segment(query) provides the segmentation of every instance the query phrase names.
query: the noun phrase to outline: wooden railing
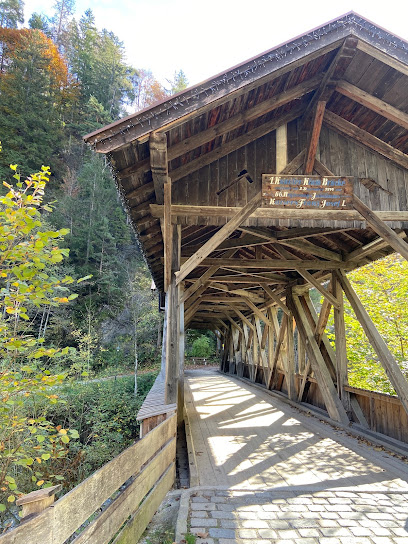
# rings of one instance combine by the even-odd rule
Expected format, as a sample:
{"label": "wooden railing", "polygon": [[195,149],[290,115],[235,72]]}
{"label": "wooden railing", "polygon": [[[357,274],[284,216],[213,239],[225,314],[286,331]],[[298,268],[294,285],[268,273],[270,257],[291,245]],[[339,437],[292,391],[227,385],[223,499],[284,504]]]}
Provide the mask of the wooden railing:
{"label": "wooden railing", "polygon": [[[30,516],[14,529],[0,537],[0,544],[62,544],[73,535],[72,544],[105,544],[113,540],[113,544],[127,544],[137,542],[166,494],[172,487],[175,477],[175,464],[177,416],[174,414],[150,432],[142,439],[127,449],[53,504],[47,507],[41,512]],[[30,494],[24,499],[25,504],[30,503]],[[106,507],[101,507],[110,500]],[[83,531],[78,531],[84,525]]]}

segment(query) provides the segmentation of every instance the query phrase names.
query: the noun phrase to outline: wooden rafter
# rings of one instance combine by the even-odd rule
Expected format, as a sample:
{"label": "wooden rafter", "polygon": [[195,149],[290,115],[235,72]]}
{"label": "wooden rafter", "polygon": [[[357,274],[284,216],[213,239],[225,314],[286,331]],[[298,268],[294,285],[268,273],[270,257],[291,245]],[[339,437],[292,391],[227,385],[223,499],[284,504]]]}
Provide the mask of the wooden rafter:
{"label": "wooden rafter", "polygon": [[355,54],[358,40],[354,37],[348,37],[343,42],[341,46],[338,50],[334,58],[327,69],[320,85],[318,89],[309,103],[302,120],[302,127],[306,124],[315,110],[319,101],[328,102],[334,91],[333,79],[341,79]]}
{"label": "wooden rafter", "polygon": [[283,123],[292,121],[300,116],[304,110],[304,106],[300,105],[295,107],[286,114],[278,119],[274,119],[265,123],[226,143],[210,152],[206,153],[182,166],[171,171],[170,176],[174,182],[221,158],[238,149],[258,139],[274,130]]}
{"label": "wooden rafter", "polygon": [[[380,235],[380,237],[349,253],[345,258],[345,261],[358,261],[363,259],[367,256],[384,248],[388,246],[389,242],[384,240]],[[403,230],[402,232],[396,234],[399,238],[404,239],[408,236],[406,234]]]}
{"label": "wooden rafter", "polygon": [[389,120],[407,129],[408,129],[408,114],[399,109],[355,86],[346,81],[343,80],[336,83],[336,91],[366,107]]}
{"label": "wooden rafter", "polygon": [[331,250],[326,249],[319,246],[307,240],[297,240],[289,239],[291,240],[280,239],[279,241],[280,243],[296,249],[298,249],[305,253],[340,262],[342,261],[341,255]]}
{"label": "wooden rafter", "polygon": [[408,155],[407,155],[394,147],[386,143],[370,133],[362,129],[350,122],[330,111],[326,110],[324,117],[325,124],[342,134],[347,136],[355,140],[393,161],[397,164],[407,169],[408,169]]}

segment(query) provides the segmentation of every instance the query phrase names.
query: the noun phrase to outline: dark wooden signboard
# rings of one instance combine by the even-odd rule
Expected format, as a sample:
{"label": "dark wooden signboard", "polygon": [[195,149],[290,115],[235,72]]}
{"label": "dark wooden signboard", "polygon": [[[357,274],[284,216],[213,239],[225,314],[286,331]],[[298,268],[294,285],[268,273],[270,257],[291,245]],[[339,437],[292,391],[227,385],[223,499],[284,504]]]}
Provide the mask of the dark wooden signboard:
{"label": "dark wooden signboard", "polygon": [[310,209],[343,210],[352,209],[353,187],[353,178],[347,177],[332,176],[328,177],[312,176],[286,175],[262,174],[262,206],[270,208]]}

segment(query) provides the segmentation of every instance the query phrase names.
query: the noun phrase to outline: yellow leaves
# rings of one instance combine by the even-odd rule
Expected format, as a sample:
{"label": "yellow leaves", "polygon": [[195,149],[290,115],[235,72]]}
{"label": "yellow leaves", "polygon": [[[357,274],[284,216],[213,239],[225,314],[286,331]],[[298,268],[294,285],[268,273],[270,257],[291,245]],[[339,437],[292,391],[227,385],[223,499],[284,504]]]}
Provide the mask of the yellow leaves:
{"label": "yellow leaves", "polygon": [[44,480],[39,480],[36,485],[38,486],[42,486],[44,484]]}

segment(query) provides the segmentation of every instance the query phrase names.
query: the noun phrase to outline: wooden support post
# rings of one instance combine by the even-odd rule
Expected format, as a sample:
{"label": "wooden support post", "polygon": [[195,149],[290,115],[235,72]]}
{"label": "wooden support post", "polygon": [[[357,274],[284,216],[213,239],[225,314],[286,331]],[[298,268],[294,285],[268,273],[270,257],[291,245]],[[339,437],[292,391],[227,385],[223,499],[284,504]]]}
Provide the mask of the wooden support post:
{"label": "wooden support post", "polygon": [[183,419],[184,399],[184,363],[185,341],[185,334],[184,311],[184,304],[185,303],[181,302],[184,289],[184,284],[182,283],[179,287],[179,356],[179,369],[178,392],[178,399],[177,403],[178,407],[177,416],[177,420],[178,424],[182,423]]}
{"label": "wooden support post", "polygon": [[353,206],[366,220],[372,229],[381,237],[397,252],[407,260],[408,260],[408,244],[402,239],[387,225],[378,217],[378,215],[365,205],[359,198],[354,195],[353,200]]}
{"label": "wooden support post", "polygon": [[343,294],[341,286],[335,274],[332,275],[332,291],[339,303],[339,307],[334,307],[335,344],[336,367],[337,381],[337,389],[340,398],[346,411],[351,414],[350,396],[348,392],[345,388],[348,384],[348,364],[346,338],[344,315],[344,309]]}
{"label": "wooden support post", "polygon": [[164,185],[164,207],[163,230],[164,258],[164,289],[166,293],[171,282],[172,255],[172,249],[173,239],[171,219],[171,182],[169,179]]}
{"label": "wooden support post", "polygon": [[314,166],[318,144],[325,110],[326,105],[326,101],[318,101],[316,107],[313,121],[309,136],[306,159],[305,161],[304,174],[309,175],[313,173]]}
{"label": "wooden support post", "polygon": [[62,486],[60,484],[52,487],[37,490],[23,496],[16,501],[16,506],[22,506],[21,519],[23,520],[29,516],[38,514],[54,503],[55,499],[55,494],[61,490]]}
{"label": "wooden support post", "polygon": [[296,400],[295,375],[295,364],[294,341],[294,330],[293,319],[292,315],[287,317],[286,336],[287,359],[286,376],[286,382],[288,394],[288,398],[291,400]]}
{"label": "wooden support post", "polygon": [[287,163],[288,156],[287,145],[287,124],[283,124],[276,129],[276,172],[279,173],[286,167]]}
{"label": "wooden support post", "polygon": [[166,377],[166,360],[167,338],[167,334],[168,312],[168,298],[166,294],[165,301],[165,308],[163,324],[162,339],[162,343],[161,366],[161,372],[160,370],[161,377],[164,381]]}
{"label": "wooden support post", "polygon": [[[176,281],[175,272],[179,269],[180,257],[181,229],[180,225],[174,225],[172,228],[172,276],[167,295],[168,301],[166,347],[166,376],[165,399],[165,404],[170,404],[177,403],[178,395],[179,361],[179,291]],[[182,410],[182,407],[177,408]]]}
{"label": "wooden support post", "polygon": [[306,346],[306,350],[319,385],[328,412],[331,418],[345,424],[349,424],[349,418],[337,394],[337,392],[315,338],[314,334],[299,297],[293,293],[287,300],[287,304],[293,313],[300,333]]}
{"label": "wooden support post", "polygon": [[193,255],[183,264],[180,270],[176,275],[178,284],[187,277],[189,273],[193,270],[229,236],[258,208],[261,202],[261,195],[258,194],[249,202],[226,224],[218,231]]}
{"label": "wooden support post", "polygon": [[[275,320],[276,322],[274,326],[277,337],[273,361],[272,360],[270,377],[268,387],[274,389],[277,387],[278,378],[277,373],[277,367],[280,354],[285,337],[286,329],[288,318],[287,314],[283,314],[282,322],[279,328],[277,325],[277,319],[275,313]],[[284,367],[286,366],[284,363]]]}
{"label": "wooden support post", "polygon": [[344,272],[336,271],[336,274],[347,297],[355,313],[357,318],[364,330],[370,343],[376,352],[385,370],[390,381],[398,395],[405,410],[408,414],[408,383],[393,356],[375,326],[351,285]]}

